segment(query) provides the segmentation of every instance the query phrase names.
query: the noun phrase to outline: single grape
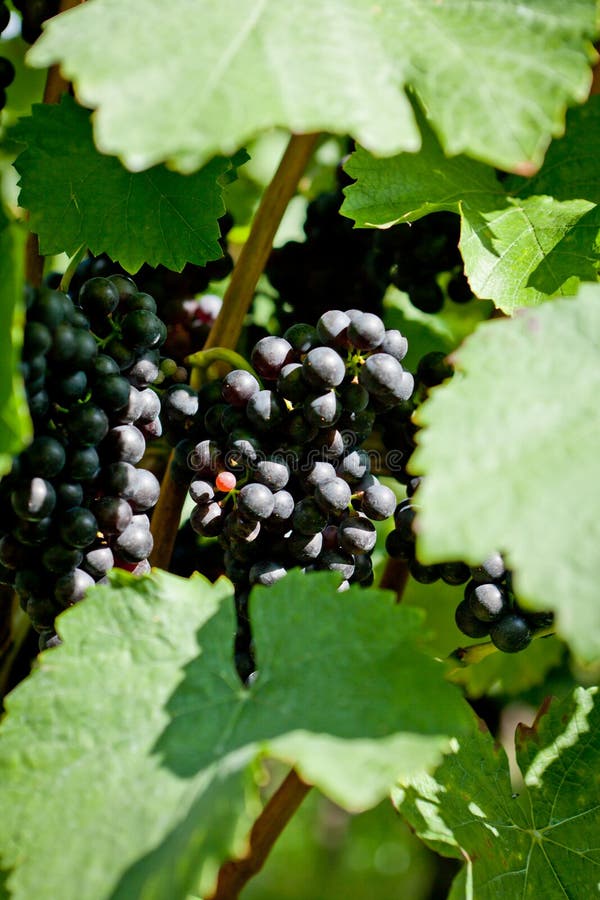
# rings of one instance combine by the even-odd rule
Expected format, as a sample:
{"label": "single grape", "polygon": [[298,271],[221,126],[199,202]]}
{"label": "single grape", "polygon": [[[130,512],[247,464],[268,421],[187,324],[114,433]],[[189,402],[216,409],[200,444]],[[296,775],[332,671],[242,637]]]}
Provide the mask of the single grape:
{"label": "single grape", "polygon": [[254,482],[245,485],[241,490],[238,496],[238,511],[253,521],[263,521],[269,518],[273,511],[274,507],[274,501],[273,494],[269,488],[262,484]]}
{"label": "single grape", "polygon": [[381,319],[377,316],[371,313],[360,313],[354,317],[348,327],[347,334],[348,342],[358,349],[370,351],[379,347],[383,340],[385,335],[385,327]]}
{"label": "single grape", "polygon": [[532,633],[527,621],[523,616],[516,613],[508,613],[492,624],[490,628],[490,635],[492,642],[499,650],[509,653],[518,652],[526,648],[532,640]]}
{"label": "single grape", "polygon": [[53,478],[61,472],[66,462],[66,454],[63,444],[51,436],[43,435],[35,438],[23,455],[30,472],[34,475],[47,479]]}
{"label": "single grape", "polygon": [[105,496],[94,502],[92,509],[97,521],[99,530],[106,536],[110,536],[122,533],[128,526],[131,522],[133,515],[129,502],[121,497],[113,496]]}
{"label": "single grape", "polygon": [[324,512],[338,515],[347,509],[349,503],[351,498],[351,491],[349,485],[341,478],[335,477],[331,479],[322,481],[317,484],[314,493],[314,497],[317,503]]}
{"label": "single grape", "polygon": [[249,580],[251,584],[259,584],[269,586],[280,580],[287,574],[287,569],[278,562],[270,561],[262,561],[254,564],[251,568],[249,574]]}
{"label": "single grape", "polygon": [[98,524],[95,517],[87,508],[81,507],[75,507],[63,512],[60,517],[58,524],[60,537],[68,546],[83,549],[90,545],[95,539],[98,529]]}
{"label": "single grape", "polygon": [[258,341],[251,353],[251,361],[252,365],[257,372],[265,378],[272,379],[276,379],[283,366],[291,360],[292,348],[288,341],[283,338],[274,336],[267,336]]}
{"label": "single grape", "polygon": [[245,407],[249,399],[260,390],[260,386],[256,378],[249,372],[238,369],[228,373],[223,380],[222,387],[222,395],[224,400],[232,406],[241,408]]}
{"label": "single grape", "polygon": [[145,514],[134,515],[131,522],[115,540],[113,548],[117,555],[127,562],[138,562],[148,557],[152,551],[153,539],[149,529],[149,520]]}
{"label": "single grape", "polygon": [[507,611],[509,607],[509,601],[504,591],[494,583],[482,584],[477,584],[470,582],[465,591],[465,597],[468,601],[473,614],[482,621],[487,622],[492,622],[503,616]]}
{"label": "single grape", "polygon": [[307,397],[303,405],[303,413],[306,420],[310,425],[319,428],[323,428],[330,427],[336,423],[340,416],[342,407],[339,399],[334,391],[331,390],[326,393],[317,395],[316,397]]}
{"label": "single grape", "polygon": [[346,342],[347,331],[351,321],[350,317],[345,313],[340,310],[330,310],[322,315],[317,322],[316,329],[319,338],[325,343],[330,343],[342,345]]}
{"label": "single grape", "polygon": [[232,472],[224,471],[217,475],[215,482],[216,489],[221,492],[228,492],[232,490],[236,487],[237,481],[236,477]]}
{"label": "single grape", "polygon": [[467,600],[463,600],[456,609],[455,616],[455,621],[458,628],[465,635],[472,638],[480,638],[486,636],[489,632],[489,624],[478,619],[473,613]]}
{"label": "single grape", "polygon": [[205,537],[215,536],[221,532],[224,524],[224,512],[221,506],[216,501],[210,501],[196,505],[191,514],[190,519],[191,526],[195,532]]}
{"label": "single grape", "polygon": [[112,461],[123,461],[135,464],[141,460],[147,447],[143,434],[135,425],[119,425],[109,430],[102,444],[102,449],[106,459]]}
{"label": "single grape", "polygon": [[107,278],[99,277],[94,277],[85,282],[80,290],[78,300],[79,304],[87,315],[91,318],[107,316],[115,310],[119,302],[119,289],[112,281]]}
{"label": "single grape", "polygon": [[334,349],[329,347],[317,347],[310,351],[304,359],[303,364],[304,376],[308,383],[318,388],[334,388],[341,384],[346,372],[344,361]]}
{"label": "single grape", "polygon": [[50,515],[55,507],[56,495],[53,485],[48,481],[38,476],[21,483],[11,494],[11,501],[12,507],[17,516],[28,521],[35,521],[40,520]]}
{"label": "single grape", "polygon": [[285,417],[286,410],[281,400],[275,392],[268,390],[261,390],[254,394],[249,400],[246,407],[246,414],[253,426],[262,432],[274,430],[282,425]]}
{"label": "single grape", "polygon": [[354,554],[359,553],[363,554],[371,552],[375,545],[377,537],[375,527],[369,519],[359,516],[348,516],[341,521],[339,528],[339,541],[342,548],[348,552]]}

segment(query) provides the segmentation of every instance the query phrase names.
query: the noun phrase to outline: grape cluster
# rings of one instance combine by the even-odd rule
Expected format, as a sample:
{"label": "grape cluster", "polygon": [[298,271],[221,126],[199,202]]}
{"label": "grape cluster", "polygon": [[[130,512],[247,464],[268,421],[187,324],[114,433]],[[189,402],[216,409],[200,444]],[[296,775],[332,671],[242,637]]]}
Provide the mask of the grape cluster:
{"label": "grape cluster", "polygon": [[[228,251],[226,237],[233,224],[232,216],[226,215],[219,220],[221,235],[219,242],[224,256],[203,266],[187,263],[179,273],[162,266],[154,267],[144,264],[135,277],[139,290],[148,293],[155,299],[160,316],[167,326],[167,335],[162,350],[165,355],[172,358],[180,365],[188,355],[201,349],[208,333],[220,311],[221,301],[219,297],[208,292],[210,282],[222,280],[232,272],[233,260]],[[89,256],[79,265],[71,283],[70,290],[73,297],[77,296],[83,283],[93,277],[118,273],[127,276],[126,271],[114,263],[107,255]]]}
{"label": "grape cluster", "polygon": [[282,337],[269,336],[261,339],[252,349],[251,362],[258,376],[240,368],[230,372],[222,381],[208,384],[197,394],[188,386],[174,386],[162,395],[165,433],[178,442],[179,469],[195,505],[190,517],[193,530],[205,537],[219,537],[224,551],[224,570],[236,587],[238,610],[243,607],[252,584],[272,585],[294,566],[338,572],[343,585],[372,583],[371,553],[377,540],[374,522],[390,517],[396,505],[395,494],[371,473],[371,455],[361,446],[371,434],[378,416],[405,403],[411,395],[414,379],[400,364],[407,351],[407,341],[397,330],[386,330],[379,316],[355,310],[331,310],[318,319],[316,328],[301,322],[290,327]]}
{"label": "grape cluster", "polygon": [[411,224],[402,223],[385,230],[354,229],[352,221],[340,215],[339,210],[344,199],[342,187],[350,181],[340,169],[338,190],[322,194],[308,204],[304,229],[306,241],[291,241],[272,251],[265,272],[284,305],[280,317],[283,323],[297,320],[300,315],[316,319],[333,305],[355,304],[379,314],[386,289],[392,285],[407,293],[412,304],[422,312],[433,313],[441,311],[446,296],[455,303],[465,303],[473,297],[466,278],[459,249],[460,220],[457,215],[446,212],[431,214]]}
{"label": "grape cluster", "polygon": [[160,400],[149,385],[157,369],[150,355],[164,339],[164,327],[152,310],[152,298],[138,291],[130,278],[93,278],[82,286],[77,307],[66,293],[46,288],[29,291],[22,366],[29,407],[34,426],[34,440],[14,462],[11,472],[0,483],[0,493],[9,512],[3,522],[0,543],[0,578],[15,587],[22,606],[39,632],[41,648],[57,641],[53,626],[56,613],[82,599],[88,587],[104,578],[114,565],[139,573],[147,570],[152,541],[147,513],[157,502],[160,484],[152,473],[136,466],[145,452],[146,438],[160,434]]}
{"label": "grape cluster", "polygon": [[[10,60],[0,55],[0,110],[6,106],[7,99],[6,94],[6,90],[14,80],[15,74],[15,70]],[[8,25],[10,20],[10,12],[5,2],[0,2],[0,33],[4,32]]]}
{"label": "grape cluster", "polygon": [[418,561],[415,551],[416,536],[413,527],[418,508],[414,503],[413,495],[420,482],[421,478],[412,478],[407,487],[407,499],[399,503],[394,512],[394,529],[387,535],[386,548],[390,556],[405,561],[413,578],[421,583],[430,584],[440,579],[450,585],[465,585],[464,598],[457,607],[455,617],[456,625],[462,633],[471,638],[482,638],[488,636],[499,650],[506,652],[517,652],[527,647],[536,631],[548,627],[552,622],[552,613],[526,613],[520,606],[512,588],[512,573],[507,568],[500,553],[492,553],[480,566],[470,567],[460,560],[430,565],[425,565]]}
{"label": "grape cluster", "polygon": [[[458,246],[460,234],[460,221],[457,215],[447,212],[439,212],[423,217],[410,225],[400,224],[390,229],[378,231],[374,239],[371,266],[377,278],[386,284],[390,284],[407,293],[413,306],[426,313],[437,313],[442,309],[446,295],[454,302],[460,304],[468,302],[473,296],[464,272],[462,259]],[[446,273],[445,293],[439,282],[440,273]]]}
{"label": "grape cluster", "polygon": [[371,262],[375,232],[365,229],[355,229],[351,220],[340,215],[339,210],[344,198],[341,189],[321,194],[308,205],[304,227],[306,241],[290,241],[271,252],[265,272],[284,305],[278,314],[284,326],[302,317],[314,321],[333,306],[355,305],[379,314],[387,284],[384,279],[375,276]]}
{"label": "grape cluster", "polygon": [[58,14],[60,6],[59,0],[13,0],[15,8],[20,12],[22,19],[21,31],[23,40],[30,44],[34,43],[41,34],[44,21]]}

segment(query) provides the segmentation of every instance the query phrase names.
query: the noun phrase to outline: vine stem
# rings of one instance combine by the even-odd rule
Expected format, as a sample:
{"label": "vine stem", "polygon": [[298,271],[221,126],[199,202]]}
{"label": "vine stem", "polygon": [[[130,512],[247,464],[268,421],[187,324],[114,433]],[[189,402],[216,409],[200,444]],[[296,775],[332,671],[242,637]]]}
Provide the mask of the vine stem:
{"label": "vine stem", "polygon": [[215,892],[205,900],[236,900],[245,885],[263,866],[275,842],[312,787],[302,781],[295,771],[291,770],[267,803],[259,817],[255,821],[249,834],[247,853],[242,857],[225,862],[220,868]]}
{"label": "vine stem", "polygon": [[205,372],[214,362],[225,362],[233,369],[241,369],[249,372],[254,376],[262,389],[263,386],[260,378],[250,363],[248,363],[242,355],[231,349],[222,347],[214,347],[209,349],[199,351],[186,358],[186,362],[192,366],[192,371],[190,381],[191,386],[198,390],[200,389]]}
{"label": "vine stem", "polygon": [[408,581],[409,572],[408,567],[405,561],[389,557],[379,583],[380,588],[394,591],[396,595],[396,602],[400,603]]}
{"label": "vine stem", "polygon": [[224,296],[222,308],[207,338],[204,348],[223,347],[235,348],[239,339],[245,316],[248,310],[259,278],[264,269],[278,227],[284,212],[296,189],[299,180],[314,150],[319,134],[292,135],[274,177],[266,189],[254,219],[248,239],[244,245],[233,271],[229,285]]}
{"label": "vine stem", "polygon": [[[488,656],[492,654],[500,651],[490,640],[465,647],[460,647],[453,651],[448,658],[448,661],[456,664],[454,669],[448,672],[449,679],[453,681],[453,676],[462,669],[470,665],[480,662]],[[534,634],[534,639],[537,639],[550,636],[555,634],[554,626],[550,626],[540,630]]]}
{"label": "vine stem", "polygon": [[[318,134],[292,135],[273,179],[267,188],[253,222],[250,233],[235,265],[219,315],[208,336],[202,352],[216,348],[233,350],[238,342],[245,316],[250,305],[257,283],[266,263],[277,228],[317,142]],[[174,482],[171,472],[174,455],[172,451],[161,487],[161,493],[152,517],[152,530],[155,537],[154,549],[150,557],[151,566],[167,569],[170,563],[186,491]]]}

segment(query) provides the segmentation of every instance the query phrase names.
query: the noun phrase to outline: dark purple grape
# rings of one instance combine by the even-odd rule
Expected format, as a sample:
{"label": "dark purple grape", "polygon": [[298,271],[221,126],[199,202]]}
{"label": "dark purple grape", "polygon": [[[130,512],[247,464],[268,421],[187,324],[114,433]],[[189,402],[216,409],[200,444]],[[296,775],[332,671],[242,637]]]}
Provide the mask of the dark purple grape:
{"label": "dark purple grape", "polygon": [[379,347],[383,340],[385,335],[385,327],[381,319],[377,316],[371,313],[360,313],[353,317],[347,331],[348,341],[356,348],[362,350],[371,351]]}
{"label": "dark purple grape", "polygon": [[500,650],[507,653],[518,652],[526,648],[532,640],[532,633],[527,621],[523,616],[516,613],[509,613],[492,624],[490,628],[490,636],[493,644]]}
{"label": "dark purple grape", "polygon": [[472,638],[480,638],[486,636],[489,632],[489,624],[483,622],[474,615],[467,600],[463,600],[458,606],[455,613],[455,621],[458,628],[465,635]]}
{"label": "dark purple grape", "polygon": [[350,503],[351,495],[351,491],[346,481],[338,477],[322,481],[317,484],[314,493],[314,497],[318,505],[327,513],[338,515],[345,511]]}
{"label": "dark purple grape", "polygon": [[306,535],[301,533],[292,533],[288,539],[287,544],[291,556],[298,562],[304,564],[312,562],[320,556],[323,546],[323,536],[320,531],[315,534]]}
{"label": "dark purple grape", "polygon": [[80,290],[78,300],[79,304],[87,315],[92,319],[107,316],[115,310],[119,302],[119,289],[109,278],[95,277],[85,282]]}
{"label": "dark purple grape", "polygon": [[312,326],[305,323],[296,323],[288,328],[284,333],[283,337],[286,339],[293,349],[299,353],[305,353],[319,345],[320,339],[317,330]]}
{"label": "dark purple grape", "polygon": [[138,562],[145,559],[150,555],[153,545],[153,539],[149,529],[149,520],[145,514],[134,515],[131,522],[127,527],[115,540],[113,549],[120,558],[129,563]]}
{"label": "dark purple grape", "polygon": [[58,578],[54,590],[54,597],[63,607],[67,607],[81,601],[89,588],[94,586],[94,581],[93,577],[82,569],[77,568],[72,571]]}
{"label": "dark purple grape", "polygon": [[361,516],[348,516],[340,522],[339,531],[339,541],[342,548],[348,552],[353,554],[362,553],[360,554],[370,553],[373,549],[375,545],[377,537],[375,527],[369,519]]}
{"label": "dark purple grape", "polygon": [[146,444],[144,437],[140,430],[135,425],[119,425],[109,430],[107,435],[102,445],[102,449],[106,458],[112,461],[123,461],[135,464],[141,460],[145,452]]}
{"label": "dark purple grape", "polygon": [[21,483],[11,494],[11,501],[12,507],[17,516],[28,521],[38,521],[50,515],[55,507],[56,495],[54,488],[50,482],[42,478],[35,477]]}
{"label": "dark purple grape", "polygon": [[327,516],[321,509],[313,498],[306,498],[297,503],[292,518],[292,526],[294,531],[306,535],[312,535],[323,530],[327,523]]}
{"label": "dark purple grape", "polygon": [[345,579],[350,579],[353,575],[355,566],[353,555],[341,550],[325,550],[321,555],[318,562],[318,567],[325,570],[337,572]]}
{"label": "dark purple grape", "polygon": [[252,365],[257,372],[265,378],[273,380],[276,379],[283,366],[291,360],[292,348],[288,341],[283,338],[274,336],[268,336],[258,341],[251,353],[251,361]]}
{"label": "dark purple grape", "polygon": [[366,488],[362,496],[362,511],[371,519],[377,521],[381,521],[386,519],[394,513],[396,502],[396,498],[394,493],[388,486],[376,483]]}
{"label": "dark purple grape", "polygon": [[66,455],[63,443],[45,434],[34,439],[23,455],[30,472],[34,475],[47,479],[53,478],[61,472],[66,462]]}
{"label": "dark purple grape", "polygon": [[257,481],[265,485],[273,492],[278,491],[285,487],[288,483],[290,476],[290,471],[288,466],[283,459],[275,457],[274,458],[259,460],[255,465],[253,471],[254,476]]}
{"label": "dark purple grape", "polygon": [[269,518],[274,509],[274,501],[273,494],[269,488],[262,484],[256,483],[249,483],[242,488],[238,496],[238,511],[252,521],[263,521]]}
{"label": "dark purple grape", "polygon": [[58,523],[60,536],[64,543],[71,547],[82,549],[90,545],[95,539],[98,529],[98,524],[95,517],[87,508],[81,507],[74,507],[63,512],[60,517]]}
{"label": "dark purple grape", "polygon": [[341,384],[346,373],[344,361],[334,349],[329,347],[317,347],[310,351],[303,360],[304,376],[309,384],[321,389],[335,388]]}
{"label": "dark purple grape", "polygon": [[214,501],[210,501],[196,505],[192,511],[190,518],[190,522],[191,526],[195,532],[205,537],[214,536],[220,533],[223,527],[225,519],[224,512],[220,504]]}
{"label": "dark purple grape", "polygon": [[397,329],[391,329],[386,331],[383,339],[377,350],[383,352],[393,357],[400,362],[404,359],[408,350],[408,341]]}
{"label": "dark purple grape", "polygon": [[350,317],[346,313],[339,310],[331,310],[322,314],[317,323],[316,330],[319,338],[325,343],[344,345],[346,342],[347,331],[351,321]]}
{"label": "dark purple grape", "polygon": [[257,380],[251,373],[241,369],[237,369],[228,373],[223,380],[222,387],[222,395],[224,400],[232,406],[241,408],[245,407],[249,399],[260,390],[260,386]]}
{"label": "dark purple grape", "polygon": [[479,583],[485,583],[493,581],[500,581],[506,575],[506,569],[503,558],[500,553],[495,552],[489,555],[480,566],[471,567],[471,576],[473,580]]}
{"label": "dark purple grape", "polygon": [[66,574],[79,566],[83,559],[83,555],[79,549],[59,543],[49,545],[42,555],[42,561],[45,568],[50,572],[57,575],[61,575]]}
{"label": "dark purple grape", "polygon": [[121,497],[111,496],[107,496],[99,499],[93,505],[93,512],[97,520],[99,530],[106,536],[110,536],[122,533],[128,526],[131,522],[133,515],[129,502]]}
{"label": "dark purple grape", "polygon": [[270,561],[261,561],[254,564],[249,571],[249,580],[251,584],[257,584],[269,586],[280,580],[287,574],[287,569],[278,562]]}
{"label": "dark purple grape", "polygon": [[88,403],[72,410],[67,421],[67,428],[69,435],[74,442],[81,446],[96,446],[107,435],[109,428],[109,422],[105,412],[99,406]]}
{"label": "dark purple grape", "polygon": [[145,469],[141,468],[136,470],[136,478],[133,492],[128,499],[134,513],[144,512],[154,507],[158,501],[160,493],[160,483],[153,473]]}
{"label": "dark purple grape", "polygon": [[487,622],[491,622],[495,621],[504,615],[507,611],[509,607],[509,602],[507,597],[503,590],[497,585],[493,583],[481,584],[475,584],[471,583],[467,586],[466,595],[471,609],[474,615],[482,621]]}
{"label": "dark purple grape", "polygon": [[318,428],[328,428],[334,425],[338,420],[341,414],[342,408],[340,401],[334,390],[330,390],[323,394],[320,394],[315,397],[307,397],[303,405],[303,411],[306,421],[311,425]]}
{"label": "dark purple grape", "polygon": [[262,432],[271,431],[281,427],[284,421],[286,411],[282,401],[275,392],[268,390],[261,390],[253,395],[248,402],[246,408],[246,414],[253,426]]}
{"label": "dark purple grape", "polygon": [[112,551],[108,546],[102,546],[86,552],[81,563],[81,568],[89,574],[97,581],[106,576],[111,570],[114,564],[114,559]]}

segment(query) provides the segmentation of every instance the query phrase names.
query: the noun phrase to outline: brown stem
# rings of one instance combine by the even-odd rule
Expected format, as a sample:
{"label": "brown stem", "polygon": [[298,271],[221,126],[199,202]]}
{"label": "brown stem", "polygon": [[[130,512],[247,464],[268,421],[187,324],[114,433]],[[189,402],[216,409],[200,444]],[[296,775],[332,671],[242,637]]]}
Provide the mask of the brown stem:
{"label": "brown stem", "polygon": [[274,237],[284,212],[295,191],[299,180],[313,151],[318,138],[316,133],[291,137],[274,177],[267,188],[253,222],[250,234],[240,254],[224,297],[222,309],[207,338],[204,349],[220,346],[235,349],[241,332],[245,316],[249,307],[259,278],[263,270],[272,247]]}
{"label": "brown stem", "polygon": [[380,588],[394,591],[396,594],[396,602],[400,603],[408,580],[409,572],[407,562],[389,557],[387,562],[379,584]]}
{"label": "brown stem", "polygon": [[251,829],[248,841],[248,848],[245,856],[234,860],[229,860],[222,865],[219,872],[217,886],[213,895],[205,900],[236,900],[244,886],[263,866],[275,842],[310,790],[310,786],[301,780],[294,770],[291,770],[277,790],[270,799]]}
{"label": "brown stem", "polygon": [[[267,188],[253,222],[248,239],[235,265],[229,286],[225,294],[221,311],[209,334],[203,350],[218,347],[235,349],[243,325],[243,321],[272,246],[273,239],[289,201],[295,193],[297,184],[313,151],[318,135],[292,135],[273,179]],[[174,482],[171,472],[173,457],[172,453],[161,487],[161,494],[152,518],[152,530],[156,541],[150,559],[151,565],[166,569],[169,565],[174,545],[186,491]]]}
{"label": "brown stem", "polygon": [[170,455],[167,467],[161,485],[161,490],[158,502],[153,512],[151,526],[154,539],[154,546],[150,558],[150,562],[152,566],[164,569],[168,569],[171,559],[179,525],[183,505],[187,492],[187,488],[178,483],[172,476],[172,467],[174,463],[174,450]]}

